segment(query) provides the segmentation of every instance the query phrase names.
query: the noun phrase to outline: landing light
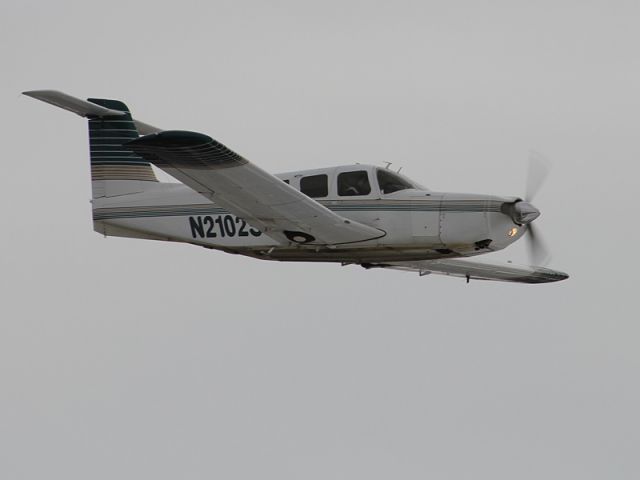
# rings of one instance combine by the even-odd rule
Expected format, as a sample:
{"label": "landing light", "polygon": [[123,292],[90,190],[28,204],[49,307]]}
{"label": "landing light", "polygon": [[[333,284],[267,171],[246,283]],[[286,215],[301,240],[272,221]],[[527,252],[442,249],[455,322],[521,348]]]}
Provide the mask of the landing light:
{"label": "landing light", "polygon": [[518,228],[514,227],[510,229],[507,234],[510,237],[514,237],[518,232]]}

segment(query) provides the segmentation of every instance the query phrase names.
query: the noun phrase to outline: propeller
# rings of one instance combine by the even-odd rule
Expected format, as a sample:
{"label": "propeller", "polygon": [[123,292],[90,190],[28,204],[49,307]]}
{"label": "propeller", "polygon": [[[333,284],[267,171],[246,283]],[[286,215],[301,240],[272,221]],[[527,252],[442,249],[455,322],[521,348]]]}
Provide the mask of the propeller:
{"label": "propeller", "polygon": [[548,175],[551,169],[548,160],[538,152],[531,151],[529,156],[528,171],[526,181],[526,188],[525,201],[532,202],[534,198],[542,186]]}
{"label": "propeller", "polygon": [[550,261],[551,255],[546,245],[537,229],[533,223],[539,216],[540,212],[531,202],[544,183],[550,171],[550,164],[542,155],[536,152],[532,151],[529,157],[527,178],[526,179],[526,195],[523,201],[519,199],[511,203],[506,203],[502,205],[501,211],[512,218],[515,223],[522,226],[526,226],[528,232],[527,247],[531,264],[539,266],[545,266]]}
{"label": "propeller", "polygon": [[527,244],[528,254],[531,265],[540,266],[545,267],[551,259],[551,255],[537,228],[532,224],[528,224],[527,229],[528,233],[527,238]]}
{"label": "propeller", "polygon": [[[528,171],[526,181],[526,191],[525,202],[530,206],[532,201],[544,183],[550,171],[550,164],[539,152],[531,151],[529,158]],[[527,224],[528,236],[528,251],[531,264],[539,266],[546,266],[549,262],[551,258],[550,252],[540,234],[538,230],[532,222]]]}

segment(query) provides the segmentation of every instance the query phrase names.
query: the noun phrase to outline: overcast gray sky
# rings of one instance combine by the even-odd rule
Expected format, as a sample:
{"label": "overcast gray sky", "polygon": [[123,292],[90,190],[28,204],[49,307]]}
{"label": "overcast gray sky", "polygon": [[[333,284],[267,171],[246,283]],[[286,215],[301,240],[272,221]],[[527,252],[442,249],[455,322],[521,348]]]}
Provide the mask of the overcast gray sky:
{"label": "overcast gray sky", "polygon": [[[0,4],[2,166],[0,280],[0,479],[392,479],[636,479],[640,477],[640,330],[637,304],[639,227],[636,219],[640,147],[640,7],[637,1],[382,2],[164,2],[4,1]],[[551,267],[571,273],[570,281],[534,286],[476,282],[330,265],[268,263],[182,245],[100,237],[92,231],[86,124],[81,118],[19,95],[22,90],[55,88],[79,96],[124,99],[139,119],[161,127],[206,132],[272,173],[359,161],[377,164],[390,160],[407,175],[436,190],[522,195],[528,150],[542,151],[555,167],[535,202],[544,214],[537,222],[554,254]],[[526,263],[524,246],[517,245],[495,257]]]}

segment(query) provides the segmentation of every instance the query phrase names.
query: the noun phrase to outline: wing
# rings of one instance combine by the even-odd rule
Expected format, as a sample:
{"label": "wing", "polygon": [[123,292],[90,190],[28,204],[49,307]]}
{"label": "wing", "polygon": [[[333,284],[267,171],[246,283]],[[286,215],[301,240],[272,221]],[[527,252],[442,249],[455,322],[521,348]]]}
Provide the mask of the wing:
{"label": "wing", "polygon": [[269,173],[263,170],[208,136],[194,132],[178,131],[165,131],[160,133],[144,136],[127,143],[127,147],[191,188],[272,237],[284,243],[289,242],[332,245],[366,241],[384,236],[385,231],[350,220],[338,215]]}
{"label": "wing", "polygon": [[432,260],[397,262],[393,262],[377,265],[373,264],[367,266],[418,272],[421,276],[434,273],[470,279],[487,280],[522,283],[548,283],[566,279],[570,276],[565,273],[541,267],[514,265],[510,263],[486,262],[479,262],[463,259],[443,259],[441,260]]}

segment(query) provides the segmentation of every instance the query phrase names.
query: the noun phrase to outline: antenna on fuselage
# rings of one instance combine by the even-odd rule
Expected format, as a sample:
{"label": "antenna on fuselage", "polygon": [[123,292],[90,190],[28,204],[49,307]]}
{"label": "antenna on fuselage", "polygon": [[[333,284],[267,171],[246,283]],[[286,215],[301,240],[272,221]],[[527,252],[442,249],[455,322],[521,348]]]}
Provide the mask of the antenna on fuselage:
{"label": "antenna on fuselage", "polygon": [[392,162],[384,161],[386,162],[382,162],[386,164],[385,170],[386,169],[390,169],[390,165],[391,166],[393,162]]}

